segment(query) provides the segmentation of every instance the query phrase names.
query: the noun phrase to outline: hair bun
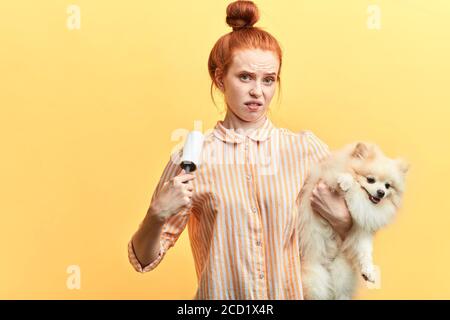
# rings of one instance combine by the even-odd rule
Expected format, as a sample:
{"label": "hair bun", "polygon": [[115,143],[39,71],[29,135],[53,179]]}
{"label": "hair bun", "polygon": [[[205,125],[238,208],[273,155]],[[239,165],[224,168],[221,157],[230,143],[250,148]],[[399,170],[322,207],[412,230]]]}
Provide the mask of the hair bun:
{"label": "hair bun", "polygon": [[257,6],[251,1],[238,0],[228,5],[226,12],[227,13],[226,22],[229,26],[233,28],[233,31],[236,31],[240,29],[252,27],[259,19],[259,12]]}

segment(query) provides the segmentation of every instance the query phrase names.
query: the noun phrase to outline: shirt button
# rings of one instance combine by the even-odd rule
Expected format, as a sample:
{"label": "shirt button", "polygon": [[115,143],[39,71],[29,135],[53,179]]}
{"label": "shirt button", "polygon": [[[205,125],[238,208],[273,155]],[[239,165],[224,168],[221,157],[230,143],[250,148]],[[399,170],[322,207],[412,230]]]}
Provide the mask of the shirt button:
{"label": "shirt button", "polygon": [[260,274],[260,279],[264,279],[264,274]]}
{"label": "shirt button", "polygon": [[254,208],[253,206],[252,210],[255,214],[257,210],[255,207]]}
{"label": "shirt button", "polygon": [[257,246],[261,246],[261,241],[257,240],[259,241],[256,242]]}
{"label": "shirt button", "polygon": [[247,180],[251,180],[251,175],[249,173],[247,176]]}

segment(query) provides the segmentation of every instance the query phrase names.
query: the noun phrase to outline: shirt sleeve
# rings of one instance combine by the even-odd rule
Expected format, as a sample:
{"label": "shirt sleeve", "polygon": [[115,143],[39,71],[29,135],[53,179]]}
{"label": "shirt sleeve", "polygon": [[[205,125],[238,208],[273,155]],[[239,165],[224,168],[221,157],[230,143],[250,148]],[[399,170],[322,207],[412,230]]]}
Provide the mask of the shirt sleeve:
{"label": "shirt sleeve", "polygon": [[309,131],[306,131],[306,135],[308,143],[308,157],[311,164],[318,163],[327,158],[331,155],[330,147],[319,138],[311,131],[307,130]]}
{"label": "shirt sleeve", "polygon": [[[192,208],[189,211],[185,209],[167,219],[168,220],[164,223],[160,239],[160,249],[157,258],[152,262],[145,266],[142,266],[138,259],[137,259],[131,239],[128,243],[128,255],[129,261],[136,271],[143,273],[153,270],[161,261],[167,252],[169,248],[173,246],[187,225]],[[161,190],[165,182],[178,175],[182,170],[179,164],[181,157],[181,149],[171,155],[171,157],[166,166],[152,196],[151,203],[154,200]],[[139,229],[142,224],[142,222],[140,222]]]}

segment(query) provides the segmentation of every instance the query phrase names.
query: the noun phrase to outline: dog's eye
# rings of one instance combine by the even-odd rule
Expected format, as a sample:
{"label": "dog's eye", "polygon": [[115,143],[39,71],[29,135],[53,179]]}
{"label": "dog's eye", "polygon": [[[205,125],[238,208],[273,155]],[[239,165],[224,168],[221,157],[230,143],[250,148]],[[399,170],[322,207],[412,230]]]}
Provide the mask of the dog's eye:
{"label": "dog's eye", "polygon": [[372,177],[367,177],[367,182],[371,184],[375,183],[375,179]]}
{"label": "dog's eye", "polygon": [[386,189],[388,189],[392,186],[388,183],[385,184]]}

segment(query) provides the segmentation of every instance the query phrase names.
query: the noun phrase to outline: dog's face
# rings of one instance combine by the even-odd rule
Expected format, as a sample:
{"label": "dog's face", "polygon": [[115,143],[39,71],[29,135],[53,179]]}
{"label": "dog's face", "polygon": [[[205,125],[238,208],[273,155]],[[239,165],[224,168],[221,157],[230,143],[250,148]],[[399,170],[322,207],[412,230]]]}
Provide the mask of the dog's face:
{"label": "dog's face", "polygon": [[350,160],[350,166],[355,175],[356,180],[367,195],[368,200],[375,206],[382,206],[387,205],[390,201],[397,209],[400,205],[401,198],[404,188],[405,180],[405,176],[409,168],[409,164],[402,159],[393,159],[387,158],[375,144],[363,143],[359,142],[351,149]]}

